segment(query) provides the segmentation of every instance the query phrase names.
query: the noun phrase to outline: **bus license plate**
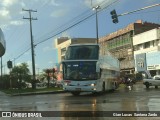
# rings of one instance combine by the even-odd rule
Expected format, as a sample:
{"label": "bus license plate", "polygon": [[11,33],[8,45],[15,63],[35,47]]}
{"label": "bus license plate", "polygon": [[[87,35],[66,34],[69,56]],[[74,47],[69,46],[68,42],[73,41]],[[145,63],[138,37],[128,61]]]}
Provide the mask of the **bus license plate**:
{"label": "bus license plate", "polygon": [[76,91],[81,91],[81,88],[76,88]]}

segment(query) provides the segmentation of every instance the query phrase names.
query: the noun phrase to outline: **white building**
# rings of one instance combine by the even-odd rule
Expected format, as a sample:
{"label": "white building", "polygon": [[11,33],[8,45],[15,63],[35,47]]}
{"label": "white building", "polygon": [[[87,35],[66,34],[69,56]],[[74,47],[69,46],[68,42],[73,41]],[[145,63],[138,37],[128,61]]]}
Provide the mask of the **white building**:
{"label": "white building", "polygon": [[135,66],[135,71],[140,72],[140,71],[149,70],[152,75],[159,74],[160,74],[160,28],[155,28],[157,29],[153,29],[134,36],[133,39],[134,52]]}

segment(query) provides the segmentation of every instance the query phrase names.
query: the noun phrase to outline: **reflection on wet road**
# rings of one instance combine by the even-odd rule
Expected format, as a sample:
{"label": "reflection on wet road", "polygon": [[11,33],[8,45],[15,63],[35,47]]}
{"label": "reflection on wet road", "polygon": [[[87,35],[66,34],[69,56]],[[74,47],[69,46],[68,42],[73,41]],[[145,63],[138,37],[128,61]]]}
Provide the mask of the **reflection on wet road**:
{"label": "reflection on wet road", "polygon": [[[0,97],[0,110],[3,111],[78,111],[111,111],[160,111],[160,97],[159,95],[160,89],[150,88],[151,89],[147,89],[140,83],[138,83],[133,86],[132,90],[130,90],[124,86],[122,86],[117,90],[113,92],[107,92],[102,94],[94,95],[90,94],[92,93],[84,93],[79,96],[73,96],[69,93],[54,94],[40,95],[18,96],[13,97],[2,94]],[[54,120],[76,120],[74,119],[81,120],[95,120],[101,120],[110,119],[114,120],[118,119],[123,120],[132,120],[151,119],[148,117],[105,117],[108,116],[103,114],[101,117],[75,117],[55,117]],[[53,119],[53,118],[35,118],[32,120],[36,120]],[[4,118],[4,120],[7,119],[5,120],[11,119],[16,120],[16,118]],[[153,118],[158,120],[158,117],[152,117],[153,120]],[[26,120],[29,118],[22,118]]]}

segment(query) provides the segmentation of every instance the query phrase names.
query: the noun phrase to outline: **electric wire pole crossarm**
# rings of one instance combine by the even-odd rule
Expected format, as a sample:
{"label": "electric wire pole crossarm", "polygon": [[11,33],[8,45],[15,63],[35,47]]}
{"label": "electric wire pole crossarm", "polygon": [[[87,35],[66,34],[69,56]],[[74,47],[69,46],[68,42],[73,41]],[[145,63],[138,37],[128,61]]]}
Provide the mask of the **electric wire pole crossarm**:
{"label": "electric wire pole crossarm", "polygon": [[32,18],[32,17],[31,13],[34,12],[38,12],[35,10],[28,9],[30,10],[21,9],[23,10],[21,11],[25,11],[29,12],[29,18],[22,17],[24,18],[22,19],[28,19],[30,22],[30,29],[31,43],[31,47],[32,61],[32,65],[33,77],[33,81],[32,88],[35,89],[36,88],[35,83],[36,78],[35,75],[35,62],[34,49],[33,37],[32,32],[32,20],[37,20],[37,18]]}

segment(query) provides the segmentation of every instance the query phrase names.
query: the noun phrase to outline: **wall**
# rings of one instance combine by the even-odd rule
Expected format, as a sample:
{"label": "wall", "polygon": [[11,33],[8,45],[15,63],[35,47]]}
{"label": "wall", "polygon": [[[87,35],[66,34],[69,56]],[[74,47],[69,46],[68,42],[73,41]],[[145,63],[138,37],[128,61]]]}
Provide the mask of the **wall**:
{"label": "wall", "polygon": [[147,64],[147,70],[160,70],[160,51],[156,52],[148,53],[146,54]]}
{"label": "wall", "polygon": [[158,39],[160,39],[160,36],[158,34],[160,30],[158,29],[153,29],[151,30],[150,30],[146,32],[136,35],[133,37],[133,45],[136,45],[144,43],[150,41]]}

